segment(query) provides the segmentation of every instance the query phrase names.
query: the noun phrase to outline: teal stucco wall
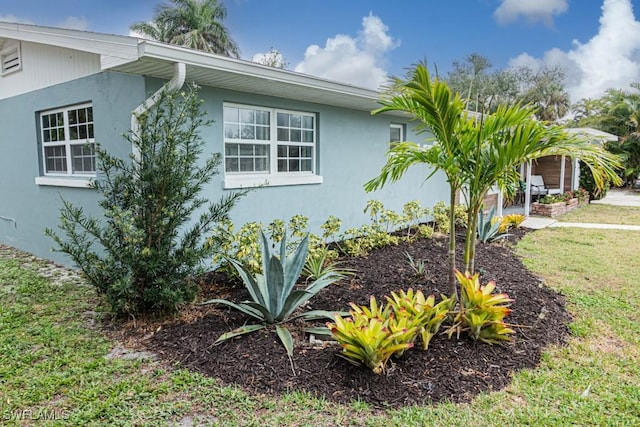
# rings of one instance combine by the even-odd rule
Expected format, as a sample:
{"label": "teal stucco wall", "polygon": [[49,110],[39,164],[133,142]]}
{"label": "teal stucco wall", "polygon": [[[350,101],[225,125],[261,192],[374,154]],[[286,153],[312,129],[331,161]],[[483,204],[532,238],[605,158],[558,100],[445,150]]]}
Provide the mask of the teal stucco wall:
{"label": "teal stucco wall", "polygon": [[[404,203],[417,198],[424,206],[431,206],[439,200],[448,200],[448,188],[443,175],[437,174],[425,184],[424,180],[431,171],[425,166],[414,166],[400,182],[386,185],[383,189],[367,194],[363,188],[364,183],[377,176],[386,159],[385,154],[389,147],[389,127],[391,123],[404,123],[401,118],[388,115],[373,116],[368,112],[335,107],[210,88],[200,88],[200,95],[204,101],[204,107],[215,122],[201,132],[208,144],[209,152],[223,152],[223,134],[222,113],[223,103],[227,102],[316,113],[318,118],[318,171],[323,177],[323,184],[264,187],[255,189],[240,201],[232,215],[234,224],[240,225],[249,221],[259,221],[266,225],[275,218],[287,220],[294,214],[302,214],[309,217],[311,231],[317,231],[330,214],[343,220],[343,229],[359,226],[369,221],[368,214],[363,213],[367,200],[373,199],[381,200],[387,208],[401,211]],[[222,194],[222,172],[206,190],[209,197],[216,198]],[[409,130],[405,139],[423,144],[427,135],[417,135]]]}
{"label": "teal stucco wall", "polygon": [[38,112],[50,109],[92,101],[95,120],[95,140],[119,156],[127,156],[131,151],[130,144],[123,141],[122,134],[130,128],[131,112],[145,97],[144,77],[115,73],[101,73],[7,99],[0,100],[0,117],[2,122],[0,136],[0,216],[8,218],[0,221],[0,242],[67,265],[71,262],[66,256],[51,251],[53,241],[44,235],[44,229],[57,227],[62,198],[82,206],[88,214],[97,215],[98,211],[96,192],[91,189],[36,185],[35,178],[41,174],[41,149],[38,132]]}
{"label": "teal stucco wall", "polygon": [[[448,200],[448,190],[443,175],[437,174],[425,183],[430,170],[425,166],[413,166],[402,180],[370,194],[363,190],[364,183],[378,174],[384,162],[389,143],[389,124],[404,122],[397,117],[386,115],[372,116],[367,112],[207,87],[201,87],[199,93],[204,102],[203,106],[214,123],[200,132],[207,143],[205,155],[223,151],[222,103],[227,102],[317,113],[318,120],[318,170],[325,181],[321,184],[256,188],[240,201],[232,213],[232,218],[237,228],[248,221],[260,221],[266,225],[275,218],[287,220],[293,215],[302,214],[310,217],[310,230],[316,232],[330,214],[342,219],[344,229],[368,222],[368,215],[362,212],[368,199],[381,200],[387,208],[400,211],[405,202],[416,199],[429,208],[439,200]],[[109,151],[121,157],[128,156],[132,147],[121,137],[130,127],[130,112],[163,83],[157,79],[107,72],[0,101],[0,115],[3,119],[0,145],[3,154],[0,158],[0,216],[13,219],[17,223],[0,219],[0,242],[67,265],[71,262],[61,254],[51,252],[52,240],[44,236],[44,229],[57,227],[62,198],[83,206],[88,214],[99,215],[95,190],[36,185],[34,180],[40,173],[40,148],[37,132],[38,111],[89,101],[93,103],[96,141]],[[226,190],[222,189],[223,171],[204,189],[206,197],[216,201]],[[425,136],[416,136],[408,127],[407,140],[424,144]]]}

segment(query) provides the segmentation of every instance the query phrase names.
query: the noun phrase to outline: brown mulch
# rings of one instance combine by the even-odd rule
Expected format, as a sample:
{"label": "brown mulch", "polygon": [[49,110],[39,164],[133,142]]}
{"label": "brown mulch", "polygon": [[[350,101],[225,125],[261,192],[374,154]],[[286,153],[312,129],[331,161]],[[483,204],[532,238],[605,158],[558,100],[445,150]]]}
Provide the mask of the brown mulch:
{"label": "brown mulch", "polygon": [[[508,385],[514,371],[536,367],[544,348],[552,344],[563,343],[568,333],[569,314],[565,310],[563,297],[547,287],[525,268],[508,244],[478,244],[476,263],[483,284],[490,280],[496,280],[498,292],[506,292],[514,301],[508,323],[518,325],[514,341],[504,345],[487,345],[464,338],[450,339],[441,335],[434,338],[427,352],[412,348],[400,359],[393,359],[384,374],[376,375],[366,368],[354,366],[338,356],[339,346],[312,347],[305,338],[302,329],[309,324],[297,322],[288,325],[296,340],[294,359],[295,376],[285,351],[273,330],[257,332],[214,345],[214,341],[223,333],[252,321],[241,314],[222,307],[195,306],[185,311],[178,320],[139,325],[135,328],[121,325],[120,338],[156,353],[160,359],[217,378],[226,384],[236,384],[258,394],[276,394],[296,390],[342,403],[358,400],[364,401],[376,407],[396,407],[449,400],[457,402],[468,401],[481,392],[499,390]],[[346,310],[348,302],[367,304],[370,294],[381,300],[392,291],[411,287],[438,295],[446,290],[447,276],[447,239],[434,238],[382,248],[363,258],[346,258],[343,265],[354,270],[355,275],[325,289],[310,301],[309,309]],[[222,275],[211,273],[203,279],[201,300],[220,297],[242,302],[248,295],[244,289],[231,286]],[[418,277],[408,264],[405,253],[426,261],[427,271],[424,277]],[[458,256],[463,253],[459,245]]]}

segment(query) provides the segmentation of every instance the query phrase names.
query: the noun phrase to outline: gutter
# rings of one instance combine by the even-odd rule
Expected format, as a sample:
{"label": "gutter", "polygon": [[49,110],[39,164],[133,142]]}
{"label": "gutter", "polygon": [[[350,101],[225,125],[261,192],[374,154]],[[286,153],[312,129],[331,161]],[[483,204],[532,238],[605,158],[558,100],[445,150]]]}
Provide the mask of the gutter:
{"label": "gutter", "polygon": [[[140,128],[138,116],[151,109],[156,104],[163,93],[168,92],[174,92],[180,89],[184,84],[186,77],[186,63],[178,62],[174,64],[174,73],[171,79],[146,100],[133,110],[131,118],[131,131],[135,138],[138,135]],[[137,149],[133,146],[133,153],[134,157],[138,158],[140,154]]]}

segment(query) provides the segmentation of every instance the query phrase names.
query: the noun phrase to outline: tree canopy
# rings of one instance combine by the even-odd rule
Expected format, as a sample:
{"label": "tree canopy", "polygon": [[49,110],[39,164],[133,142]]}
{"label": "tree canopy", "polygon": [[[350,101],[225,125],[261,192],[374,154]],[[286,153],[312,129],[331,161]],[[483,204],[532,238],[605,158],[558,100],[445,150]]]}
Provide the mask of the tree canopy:
{"label": "tree canopy", "polygon": [[170,4],[162,4],[157,7],[152,22],[136,22],[131,26],[132,30],[158,41],[236,58],[239,58],[239,49],[223,22],[227,15],[226,7],[217,0],[170,0]]}
{"label": "tree canopy", "polygon": [[528,104],[535,108],[534,114],[540,120],[556,122],[567,114],[570,109],[569,95],[562,85],[566,74],[559,68],[543,68],[537,71],[526,67],[492,70],[492,65],[487,58],[477,53],[472,53],[460,61],[453,61],[453,69],[448,74],[446,79],[452,91],[460,94],[466,102],[469,110],[488,113],[495,112],[499,104],[513,104],[517,103]]}
{"label": "tree canopy", "polygon": [[640,83],[631,84],[631,90],[610,89],[599,99],[583,99],[574,106],[575,115],[573,125],[580,127],[592,127],[618,136],[620,141],[607,143],[607,150],[622,156],[624,163],[624,170],[621,177],[629,184],[633,184],[640,174],[640,91]]}

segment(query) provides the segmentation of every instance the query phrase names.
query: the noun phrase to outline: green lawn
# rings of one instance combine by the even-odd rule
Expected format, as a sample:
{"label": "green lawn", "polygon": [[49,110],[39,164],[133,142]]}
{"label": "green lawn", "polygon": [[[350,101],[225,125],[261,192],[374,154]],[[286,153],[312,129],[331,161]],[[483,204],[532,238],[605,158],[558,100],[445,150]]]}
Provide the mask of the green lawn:
{"label": "green lawn", "polygon": [[[72,281],[66,283],[41,277],[34,262],[24,269],[18,261],[0,258],[0,425],[164,425],[168,424],[268,426],[295,425],[323,426],[522,425],[637,425],[640,418],[640,290],[637,279],[640,273],[640,232],[557,228],[537,231],[525,237],[517,249],[528,267],[542,276],[548,285],[566,294],[575,320],[571,326],[573,333],[567,346],[547,349],[539,368],[516,374],[512,385],[503,391],[479,396],[469,404],[410,407],[396,411],[376,411],[359,402],[341,406],[300,393],[293,393],[278,399],[267,396],[253,396],[235,387],[221,387],[214,380],[183,370],[169,370],[152,361],[105,360],[104,356],[113,346],[91,323],[97,300],[93,291]],[[36,420],[38,416],[50,418],[45,422]]]}
{"label": "green lawn", "polygon": [[640,225],[640,208],[634,207],[606,205],[594,204],[590,204],[579,208],[557,218],[561,222],[601,223],[612,224],[635,225]]}

